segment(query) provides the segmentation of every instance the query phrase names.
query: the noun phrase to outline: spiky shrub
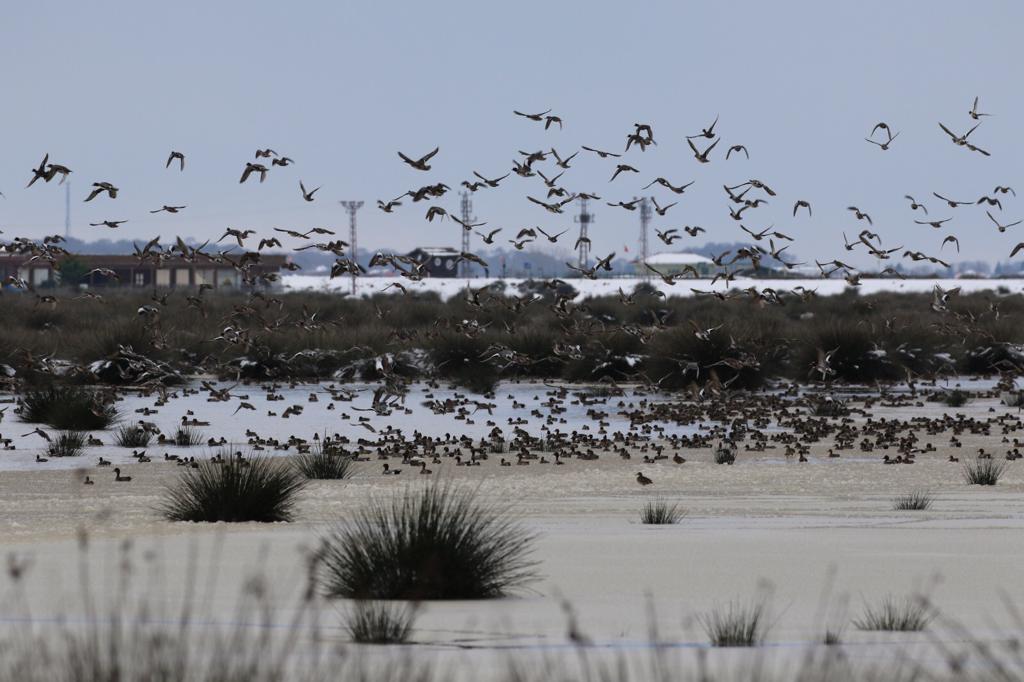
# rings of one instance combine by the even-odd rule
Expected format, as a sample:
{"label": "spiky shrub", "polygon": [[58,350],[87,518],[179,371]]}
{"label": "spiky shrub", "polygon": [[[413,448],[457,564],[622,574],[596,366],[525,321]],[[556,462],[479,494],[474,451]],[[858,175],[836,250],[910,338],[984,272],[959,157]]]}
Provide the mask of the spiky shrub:
{"label": "spiky shrub", "polygon": [[410,607],[401,602],[360,601],[356,602],[346,618],[346,626],[353,641],[358,643],[375,644],[399,644],[407,641],[412,630],[416,612],[414,607]]}
{"label": "spiky shrub", "polygon": [[662,500],[649,502],[642,508],[640,516],[642,524],[649,525],[670,525],[679,523],[685,515],[685,511],[679,509],[677,504],[671,504]]}
{"label": "spiky shrub", "polygon": [[723,609],[718,609],[704,615],[700,619],[713,647],[751,647],[760,645],[764,641],[769,628],[767,606],[764,601],[757,601],[747,604],[732,602]]}
{"label": "spiky shrub", "polygon": [[86,443],[86,437],[84,433],[76,431],[62,431],[52,438],[47,447],[47,452],[50,457],[73,457],[81,455]]}
{"label": "spiky shrub", "polygon": [[396,495],[389,503],[374,501],[327,536],[323,560],[323,584],[327,595],[361,599],[431,600],[436,599],[478,599],[500,597],[536,578],[535,565],[529,558],[535,536],[521,525],[505,508],[479,502],[471,491],[455,488],[449,483],[438,483]]}
{"label": "spiky shrub", "polygon": [[80,387],[54,384],[45,388],[28,390],[22,398],[21,420],[30,423],[44,423],[58,429],[89,431],[108,428],[118,417],[117,409],[111,404],[102,400],[95,393]]}
{"label": "spiky shrub", "polygon": [[999,479],[1005,470],[1007,464],[988,459],[964,463],[963,470],[963,474],[967,483],[975,485],[983,485],[992,486],[996,485]]}
{"label": "spiky shrub", "polygon": [[118,446],[129,448],[144,448],[148,446],[151,440],[152,434],[140,424],[125,424],[119,427],[115,435],[115,441]]}
{"label": "spiky shrub", "polygon": [[351,469],[353,460],[351,456],[343,452],[338,448],[328,443],[324,444],[318,442],[307,452],[296,455],[292,461],[298,472],[307,479],[330,480],[340,480],[348,478],[352,475]]}
{"label": "spiky shrub", "polygon": [[898,511],[903,510],[926,510],[930,508],[934,500],[933,495],[926,491],[912,491],[912,492],[898,496],[893,499],[893,509]]}
{"label": "spiky shrub", "polygon": [[969,394],[961,389],[955,389],[944,395],[944,402],[947,406],[955,408],[964,406],[969,400]]}
{"label": "spiky shrub", "polygon": [[160,510],[165,517],[174,521],[211,522],[275,522],[292,520],[296,496],[306,482],[292,467],[281,461],[262,457],[255,457],[243,460],[226,454],[222,462],[201,461],[197,469],[187,468],[178,480],[166,489]]}
{"label": "spiky shrub", "polygon": [[860,630],[871,631],[895,631],[902,632],[921,631],[927,628],[934,615],[925,599],[918,597],[907,597],[899,599],[887,595],[877,606],[865,605],[863,614],[860,618],[853,621],[853,625]]}
{"label": "spiky shrub", "polygon": [[719,446],[716,446],[713,453],[715,464],[733,464],[735,461],[735,451],[730,447],[723,445]]}
{"label": "spiky shrub", "polygon": [[202,443],[204,439],[202,432],[190,426],[181,426],[176,429],[172,439],[175,445],[183,447],[189,447],[198,445]]}

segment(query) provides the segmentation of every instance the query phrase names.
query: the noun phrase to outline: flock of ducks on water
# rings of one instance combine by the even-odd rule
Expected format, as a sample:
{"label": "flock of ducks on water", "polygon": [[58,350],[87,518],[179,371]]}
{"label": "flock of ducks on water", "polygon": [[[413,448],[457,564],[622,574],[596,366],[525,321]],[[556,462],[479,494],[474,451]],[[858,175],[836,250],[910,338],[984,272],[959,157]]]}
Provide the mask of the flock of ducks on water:
{"label": "flock of ducks on water", "polygon": [[[779,452],[787,461],[810,462],[812,444],[827,449],[826,460],[854,451],[860,459],[879,456],[883,464],[915,464],[917,456],[938,451],[940,447],[961,449],[964,434],[990,439],[998,435],[1007,461],[1022,458],[1024,420],[1012,412],[990,407],[987,419],[944,410],[939,416],[906,418],[875,416],[877,408],[905,409],[924,406],[923,395],[913,392],[853,395],[844,402],[832,401],[829,416],[816,416],[823,397],[791,385],[772,392],[724,394],[714,401],[690,402],[651,396],[638,388],[604,387],[584,389],[550,386],[532,397],[533,406],[509,394],[506,400],[513,413],[500,425],[494,415],[499,399],[492,393],[477,397],[456,392],[449,397],[439,398],[440,384],[428,384],[423,390],[422,407],[442,418],[462,423],[479,431],[481,415],[486,434],[477,438],[450,433],[434,437],[414,430],[410,435],[398,426],[413,410],[400,402],[390,402],[387,411],[357,405],[357,391],[329,384],[306,399],[367,432],[362,436],[323,433],[307,439],[292,435],[285,440],[262,436],[254,429],[245,429],[248,452],[304,453],[317,446],[360,463],[378,462],[381,476],[397,476],[408,470],[430,476],[437,467],[497,467],[554,466],[611,459],[651,467],[685,465],[688,452],[710,450],[712,462],[729,465],[742,461],[743,454]],[[209,402],[255,399],[250,395],[232,393],[239,385],[223,388],[208,383],[205,388],[183,388],[173,392],[160,391],[154,407],[142,406],[135,411],[148,416],[175,400],[205,394]],[[189,468],[200,467],[195,456],[165,454],[157,459],[138,449],[131,456],[140,465],[154,460]],[[261,384],[266,408],[284,399],[281,384]],[[294,403],[282,411],[266,409],[266,418],[302,415],[308,404]],[[656,475],[640,469],[634,478],[641,487],[656,485]],[[182,425],[210,425],[189,410],[179,419]],[[238,447],[222,436],[206,439],[206,447]],[[995,453],[990,446],[978,448],[977,459],[991,459]],[[158,433],[157,425],[140,418],[138,428]],[[113,468],[114,482],[132,482],[119,468]],[[248,461],[240,448],[229,455],[245,467]],[[0,443],[8,450],[16,449],[11,439],[0,436]],[[112,461],[100,456],[96,467],[112,467]],[[378,425],[357,412],[376,412]],[[576,415],[573,429],[567,430],[569,409]],[[223,463],[225,456],[219,452],[208,461]],[[948,462],[960,462],[959,457],[949,454]],[[94,485],[93,478],[85,476],[85,485]],[[613,419],[626,425],[613,429]],[[932,397],[941,397],[943,391],[936,389]]]}

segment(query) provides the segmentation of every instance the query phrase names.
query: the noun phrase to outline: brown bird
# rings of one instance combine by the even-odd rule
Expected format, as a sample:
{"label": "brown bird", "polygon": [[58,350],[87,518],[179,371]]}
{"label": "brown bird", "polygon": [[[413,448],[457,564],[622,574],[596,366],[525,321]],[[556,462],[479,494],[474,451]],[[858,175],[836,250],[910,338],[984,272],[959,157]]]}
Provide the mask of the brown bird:
{"label": "brown bird", "polygon": [[106,181],[93,183],[93,189],[84,201],[88,202],[92,200],[102,193],[106,192],[111,199],[116,199],[119,189]]}
{"label": "brown bird", "polygon": [[619,174],[623,172],[631,172],[638,173],[638,170],[631,166],[626,164],[618,164],[615,171],[609,181],[609,182],[614,181]]}
{"label": "brown bird", "polygon": [[997,227],[1000,233],[1005,232],[1005,230],[1009,228],[1017,225],[1024,221],[1024,220],[1018,220],[1014,222],[1007,224],[1000,224],[992,215],[989,211],[986,211],[986,214],[990,219]]}
{"label": "brown bird", "polygon": [[254,172],[259,174],[261,183],[264,182],[268,171],[267,167],[261,164],[258,164],[246,162],[246,166],[239,181],[240,184],[245,182],[250,176]]}
{"label": "brown bird", "polygon": [[321,188],[318,187],[308,192],[300,179],[300,190],[305,201],[310,202],[314,201],[314,194]]}
{"label": "brown bird", "polygon": [[638,472],[636,476],[637,483],[643,486],[651,485],[653,482],[650,478],[646,477],[642,472]]}
{"label": "brown bird", "polygon": [[418,170],[424,171],[428,171],[432,168],[427,162],[440,151],[438,146],[434,150],[416,160],[411,159],[400,151],[398,153],[399,157],[410,166]]}
{"label": "brown bird", "polygon": [[545,116],[550,113],[551,109],[549,109],[543,112],[535,114],[529,114],[514,110],[513,114],[526,118],[530,120],[539,122],[543,120]]}
{"label": "brown bird", "polygon": [[977,110],[979,101],[979,97],[975,96],[972,107],[970,111],[968,112],[970,117],[975,120],[979,120],[980,117],[991,116],[991,114],[985,113],[981,113]]}
{"label": "brown bird", "polygon": [[97,223],[90,223],[89,226],[104,226],[113,229],[115,229],[121,224],[128,222],[127,220],[114,221],[107,220]]}
{"label": "brown bird", "polygon": [[170,213],[175,214],[184,209],[188,206],[171,206],[165,205],[160,209],[149,211],[153,214],[161,212],[166,212]]}
{"label": "brown bird", "polygon": [[601,158],[605,158],[610,157],[617,158],[621,157],[621,154],[614,153],[600,150],[595,148],[591,148],[586,146],[581,146],[582,149],[588,151],[592,152],[596,154]]}
{"label": "brown bird", "polygon": [[694,154],[694,157],[701,163],[709,163],[708,155],[720,141],[720,138],[716,139],[708,148],[701,152],[697,149],[691,140],[687,137],[687,142]]}
{"label": "brown bird", "polygon": [[867,220],[868,223],[874,225],[869,215],[863,212],[855,206],[849,206],[847,210],[854,212],[857,219],[860,220]]}

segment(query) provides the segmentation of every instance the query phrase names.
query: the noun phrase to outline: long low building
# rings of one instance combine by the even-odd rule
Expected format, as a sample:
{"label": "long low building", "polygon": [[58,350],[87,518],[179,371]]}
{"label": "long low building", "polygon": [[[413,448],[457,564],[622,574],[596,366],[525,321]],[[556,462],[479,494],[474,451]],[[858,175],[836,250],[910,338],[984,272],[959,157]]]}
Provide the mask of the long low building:
{"label": "long low building", "polygon": [[[152,263],[140,263],[136,257],[131,255],[84,255],[74,254],[63,261],[73,263],[80,279],[78,283],[93,287],[115,286],[138,287],[193,287],[205,284],[218,288],[238,286],[241,282],[241,275],[232,267],[204,261],[191,263],[180,260],[167,261],[158,266]],[[0,254],[0,278],[17,277],[24,280],[32,288],[54,286],[60,283],[60,272],[49,263],[38,259],[30,262],[30,256],[16,254]],[[254,277],[272,273],[277,274],[288,262],[287,255],[261,254],[260,262],[250,265],[250,271]],[[113,271],[114,275],[92,272],[97,269]]]}
{"label": "long low building", "polygon": [[716,267],[711,259],[697,254],[687,253],[660,252],[649,256],[645,262],[654,268],[666,274],[675,274],[690,266],[703,276],[711,274],[715,271]]}

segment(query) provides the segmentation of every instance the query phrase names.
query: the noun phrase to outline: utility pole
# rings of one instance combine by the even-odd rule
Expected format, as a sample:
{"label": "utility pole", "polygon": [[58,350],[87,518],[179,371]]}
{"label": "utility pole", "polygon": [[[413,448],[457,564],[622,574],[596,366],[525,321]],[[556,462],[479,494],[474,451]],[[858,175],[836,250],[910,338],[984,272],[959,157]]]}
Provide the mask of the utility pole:
{"label": "utility pole", "polygon": [[[471,225],[476,219],[472,214],[473,207],[469,192],[465,191],[461,193],[461,218],[464,225],[461,231],[461,253],[470,253],[470,241],[471,229],[464,226]],[[470,263],[463,259],[459,261],[459,270],[458,275],[463,278],[469,278],[470,274]]]}
{"label": "utility pole", "polygon": [[[350,222],[350,251],[353,262],[357,262],[357,221],[356,214],[359,208],[363,206],[364,201],[340,201],[339,203],[348,211]],[[354,297],[356,293],[356,283],[358,268],[352,268],[351,275],[351,293]]]}
{"label": "utility pole", "polygon": [[67,181],[65,185],[65,239],[70,238],[70,190],[71,182]]}
{"label": "utility pole", "polygon": [[652,215],[651,207],[649,199],[645,197],[640,202],[640,218],[639,255],[638,268],[641,278],[645,281],[650,280],[650,272],[646,266],[649,255],[648,234],[648,228]]}
{"label": "utility pole", "polygon": [[589,225],[594,222],[594,215],[588,212],[588,199],[585,197],[580,197],[580,213],[574,217],[574,221],[579,224],[578,253],[578,260],[577,267],[582,269],[587,267],[590,253],[589,229]]}

